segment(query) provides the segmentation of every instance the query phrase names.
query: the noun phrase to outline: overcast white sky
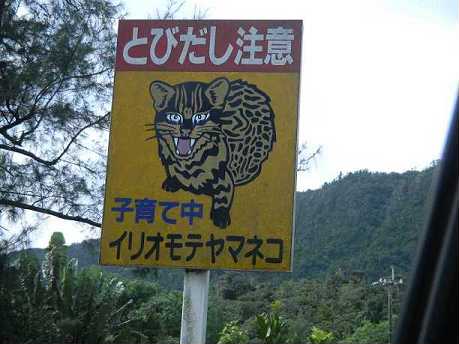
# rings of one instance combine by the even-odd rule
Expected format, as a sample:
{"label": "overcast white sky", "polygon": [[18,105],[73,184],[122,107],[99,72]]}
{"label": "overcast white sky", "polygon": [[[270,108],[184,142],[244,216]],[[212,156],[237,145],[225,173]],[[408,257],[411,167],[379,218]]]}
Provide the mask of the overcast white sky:
{"label": "overcast white sky", "polygon": [[[202,9],[207,9],[206,19],[302,19],[304,27],[300,119],[300,141],[306,141],[314,147],[322,145],[322,153],[311,170],[298,176],[298,189],[318,188],[325,182],[334,179],[338,174],[363,169],[374,171],[402,171],[425,168],[433,160],[440,157],[459,82],[459,9],[457,0],[313,0],[252,1],[244,0],[203,0],[186,2],[176,19],[191,18],[195,5]],[[80,241],[89,235],[81,226],[50,218],[45,227],[34,235],[33,246],[45,247],[53,230],[63,230],[67,243]],[[128,19],[155,18],[157,8],[164,9],[168,1],[136,0],[125,0]]]}

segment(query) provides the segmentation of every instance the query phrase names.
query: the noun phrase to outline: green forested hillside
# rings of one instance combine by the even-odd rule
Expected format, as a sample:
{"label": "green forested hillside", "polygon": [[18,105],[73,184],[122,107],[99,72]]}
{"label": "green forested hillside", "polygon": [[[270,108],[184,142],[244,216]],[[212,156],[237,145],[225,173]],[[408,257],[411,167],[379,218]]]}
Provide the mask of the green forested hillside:
{"label": "green forested hillside", "polygon": [[294,275],[298,277],[314,277],[328,271],[345,270],[359,270],[372,277],[380,276],[390,265],[394,265],[404,272],[408,271],[427,212],[432,179],[436,167],[432,167],[423,171],[410,171],[402,174],[394,173],[371,173],[367,171],[355,172],[325,185],[319,190],[297,193]]}

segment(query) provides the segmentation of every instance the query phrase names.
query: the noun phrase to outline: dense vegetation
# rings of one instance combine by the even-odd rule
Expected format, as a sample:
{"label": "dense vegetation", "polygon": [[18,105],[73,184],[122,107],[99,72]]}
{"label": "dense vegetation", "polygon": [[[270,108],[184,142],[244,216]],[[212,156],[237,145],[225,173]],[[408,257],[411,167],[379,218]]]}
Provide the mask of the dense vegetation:
{"label": "dense vegetation", "polygon": [[[2,282],[0,292],[1,313],[0,318],[0,343],[27,343],[32,339],[38,343],[178,343],[181,311],[181,292],[160,287],[157,283],[138,279],[126,278],[103,271],[96,267],[88,267],[80,270],[75,259],[68,258],[61,233],[54,233],[41,266],[35,256],[22,251],[13,264],[2,265]],[[213,279],[209,300],[208,329],[208,343],[244,343],[249,341],[263,343],[300,343],[313,342],[313,333],[345,342],[383,343],[387,337],[386,306],[386,295],[383,289],[371,287],[361,275],[348,275],[339,272],[319,280],[284,281],[275,288],[269,283],[262,283],[254,276],[247,278],[244,273],[227,273]],[[400,298],[399,291],[394,291],[397,310]]]}
{"label": "dense vegetation", "polygon": [[[214,272],[211,279],[208,321],[208,343],[387,343],[387,290],[370,285],[372,281],[389,272],[389,266],[394,265],[397,271],[406,277],[425,215],[430,186],[435,167],[423,171],[385,174],[362,171],[341,177],[318,190],[297,193],[296,239],[294,272],[289,274]],[[90,241],[66,248],[62,234],[54,233],[46,250],[29,250],[0,258],[0,343],[58,343],[177,343],[180,329],[181,301],[181,276],[179,270],[119,269],[94,267],[97,257],[97,241]],[[403,291],[393,288],[394,314],[398,313]]]}

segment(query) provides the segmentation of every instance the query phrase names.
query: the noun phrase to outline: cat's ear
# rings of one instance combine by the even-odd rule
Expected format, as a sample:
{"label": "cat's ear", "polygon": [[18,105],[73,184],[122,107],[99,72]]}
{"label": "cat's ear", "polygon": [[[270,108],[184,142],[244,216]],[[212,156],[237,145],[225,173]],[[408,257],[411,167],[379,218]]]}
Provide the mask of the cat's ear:
{"label": "cat's ear", "polygon": [[216,79],[210,84],[205,92],[205,94],[209,100],[212,106],[216,107],[220,107],[224,106],[226,98],[228,94],[230,88],[230,84],[227,78],[222,77]]}
{"label": "cat's ear", "polygon": [[153,100],[155,109],[158,111],[164,110],[172,97],[174,96],[175,92],[174,88],[166,83],[161,81],[153,81],[150,86],[150,94]]}

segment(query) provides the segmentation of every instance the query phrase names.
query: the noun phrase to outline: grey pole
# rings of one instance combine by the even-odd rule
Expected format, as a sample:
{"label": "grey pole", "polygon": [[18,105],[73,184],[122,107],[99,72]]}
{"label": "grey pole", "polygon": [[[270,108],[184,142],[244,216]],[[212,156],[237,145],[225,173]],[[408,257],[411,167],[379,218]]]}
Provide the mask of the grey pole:
{"label": "grey pole", "polygon": [[206,336],[207,315],[208,301],[209,278],[210,274],[209,270],[197,270],[185,269],[183,297],[181,327],[180,344],[205,344]]}

